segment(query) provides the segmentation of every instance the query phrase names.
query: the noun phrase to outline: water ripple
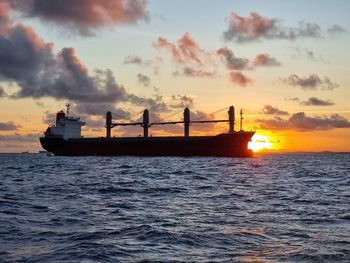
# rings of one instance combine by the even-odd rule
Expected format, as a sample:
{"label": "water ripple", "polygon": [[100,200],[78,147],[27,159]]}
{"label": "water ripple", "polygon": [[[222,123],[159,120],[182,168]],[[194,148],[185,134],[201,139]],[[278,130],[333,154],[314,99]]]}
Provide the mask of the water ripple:
{"label": "water ripple", "polygon": [[50,157],[38,154],[15,155],[0,154],[0,262],[212,262],[350,262],[350,215],[349,211],[350,195],[350,154],[268,155],[250,159],[220,158],[182,158],[170,157],[148,158],[126,157]]}

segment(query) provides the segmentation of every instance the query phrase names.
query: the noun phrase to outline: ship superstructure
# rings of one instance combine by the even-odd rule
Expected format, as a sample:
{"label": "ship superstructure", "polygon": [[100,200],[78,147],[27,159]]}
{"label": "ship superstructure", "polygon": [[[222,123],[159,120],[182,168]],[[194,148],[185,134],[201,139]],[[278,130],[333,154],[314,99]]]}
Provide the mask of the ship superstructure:
{"label": "ship superstructure", "polygon": [[57,137],[62,138],[65,140],[76,138],[82,138],[81,133],[81,127],[85,125],[86,123],[82,121],[81,122],[79,117],[77,117],[69,116],[69,112],[70,106],[69,104],[66,105],[67,109],[67,114],[66,114],[62,111],[57,112],[56,117],[56,121],[55,125],[49,126],[45,132],[45,137]]}
{"label": "ship superstructure", "polygon": [[[40,139],[41,144],[44,149],[56,155],[76,156],[97,155],[104,156],[115,155],[156,156],[210,156],[233,157],[249,157],[253,156],[253,152],[248,149],[248,144],[255,132],[247,132],[242,129],[243,111],[240,112],[240,130],[235,132],[235,110],[233,106],[229,107],[228,114],[228,119],[214,120],[191,120],[190,115],[190,110],[186,108],[183,114],[183,120],[179,121],[161,122],[150,122],[149,111],[145,110],[143,114],[143,122],[113,122],[111,111],[106,113],[106,137],[90,138],[85,138],[81,137],[81,127],[86,124],[78,118],[68,117],[69,107],[68,103],[67,110],[67,115],[62,111],[58,112],[56,116],[56,125],[49,127]],[[229,127],[228,132],[213,136],[190,136],[190,125],[196,123],[218,123],[221,122],[227,122]],[[184,130],[184,136],[149,137],[149,128],[158,125],[171,125],[173,124],[183,124]],[[131,126],[131,125],[143,127],[143,137],[112,137],[112,129],[117,126]]]}

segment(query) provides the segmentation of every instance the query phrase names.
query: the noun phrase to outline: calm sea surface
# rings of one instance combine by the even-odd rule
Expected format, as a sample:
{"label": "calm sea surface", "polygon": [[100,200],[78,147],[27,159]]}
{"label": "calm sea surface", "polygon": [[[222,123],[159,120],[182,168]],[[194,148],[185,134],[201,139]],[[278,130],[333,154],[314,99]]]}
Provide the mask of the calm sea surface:
{"label": "calm sea surface", "polygon": [[83,157],[79,158],[49,157],[44,154],[0,154],[0,262],[7,262],[222,262],[350,262],[350,154],[267,155],[250,159],[220,158],[177,158],[169,157],[149,158],[127,157]]}

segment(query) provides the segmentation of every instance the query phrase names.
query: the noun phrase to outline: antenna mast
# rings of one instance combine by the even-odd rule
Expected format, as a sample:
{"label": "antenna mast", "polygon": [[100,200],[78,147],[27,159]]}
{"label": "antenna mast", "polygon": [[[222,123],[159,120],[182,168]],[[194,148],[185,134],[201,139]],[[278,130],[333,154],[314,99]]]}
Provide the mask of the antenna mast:
{"label": "antenna mast", "polygon": [[67,114],[67,119],[69,115],[70,105],[69,103],[65,103],[67,104],[65,105],[67,109],[66,112],[67,110],[66,116]]}

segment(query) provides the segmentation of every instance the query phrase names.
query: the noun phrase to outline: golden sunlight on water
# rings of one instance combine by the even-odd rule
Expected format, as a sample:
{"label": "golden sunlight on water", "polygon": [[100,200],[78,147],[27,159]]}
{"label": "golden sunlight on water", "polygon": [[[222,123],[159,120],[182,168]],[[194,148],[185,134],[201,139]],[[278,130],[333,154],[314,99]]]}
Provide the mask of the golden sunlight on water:
{"label": "golden sunlight on water", "polygon": [[268,136],[259,134],[254,134],[254,135],[252,138],[251,142],[248,143],[248,148],[255,152],[263,150],[269,150],[273,149],[273,145],[270,138]]}

